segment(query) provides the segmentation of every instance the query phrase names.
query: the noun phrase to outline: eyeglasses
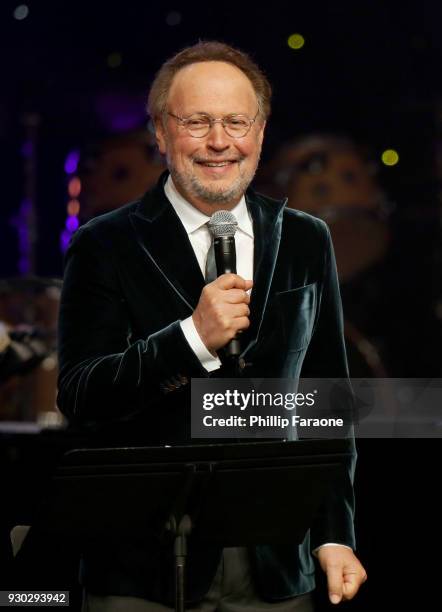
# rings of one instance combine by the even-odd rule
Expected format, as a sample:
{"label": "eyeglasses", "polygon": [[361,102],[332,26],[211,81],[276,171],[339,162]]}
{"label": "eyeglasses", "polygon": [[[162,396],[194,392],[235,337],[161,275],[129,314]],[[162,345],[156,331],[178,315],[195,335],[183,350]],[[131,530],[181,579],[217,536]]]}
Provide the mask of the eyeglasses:
{"label": "eyeglasses", "polygon": [[185,118],[181,117],[169,112],[167,114],[176,119],[187,131],[192,137],[201,138],[207,136],[215,123],[221,123],[227,135],[236,138],[241,138],[247,135],[251,127],[255,123],[259,110],[253,119],[241,114],[234,114],[228,115],[222,118],[214,118],[209,115],[197,113]]}

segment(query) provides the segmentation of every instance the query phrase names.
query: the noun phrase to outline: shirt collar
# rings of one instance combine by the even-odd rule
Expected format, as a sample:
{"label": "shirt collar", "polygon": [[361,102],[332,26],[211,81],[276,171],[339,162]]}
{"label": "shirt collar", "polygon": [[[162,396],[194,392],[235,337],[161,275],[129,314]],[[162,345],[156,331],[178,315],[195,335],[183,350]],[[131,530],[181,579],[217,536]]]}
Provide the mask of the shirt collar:
{"label": "shirt collar", "polygon": [[[165,194],[179,217],[187,233],[190,234],[206,224],[211,218],[197,209],[191,204],[179,193],[174,184],[170,173],[164,187]],[[238,222],[238,229],[253,239],[253,224],[246,205],[244,194],[237,205],[231,210]]]}

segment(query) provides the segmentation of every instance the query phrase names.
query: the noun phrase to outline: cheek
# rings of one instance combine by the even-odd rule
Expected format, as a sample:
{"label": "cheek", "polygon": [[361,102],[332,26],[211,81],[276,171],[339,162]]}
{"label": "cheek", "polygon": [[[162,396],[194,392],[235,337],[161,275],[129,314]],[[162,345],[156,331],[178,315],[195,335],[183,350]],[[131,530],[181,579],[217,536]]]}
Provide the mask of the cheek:
{"label": "cheek", "polygon": [[241,153],[246,156],[246,158],[250,160],[251,162],[259,158],[260,152],[261,149],[260,144],[255,141],[248,143],[248,145],[247,146],[243,146],[241,150]]}
{"label": "cheek", "polygon": [[193,158],[201,154],[200,147],[195,147],[195,142],[183,142],[174,147],[174,152],[173,152],[175,159],[179,160],[181,164],[189,166],[193,165]]}
{"label": "cheek", "polygon": [[259,158],[260,153],[261,149],[262,139],[259,134],[254,134],[249,136],[246,140],[239,144],[238,148],[242,154],[246,156],[251,159],[255,159]]}

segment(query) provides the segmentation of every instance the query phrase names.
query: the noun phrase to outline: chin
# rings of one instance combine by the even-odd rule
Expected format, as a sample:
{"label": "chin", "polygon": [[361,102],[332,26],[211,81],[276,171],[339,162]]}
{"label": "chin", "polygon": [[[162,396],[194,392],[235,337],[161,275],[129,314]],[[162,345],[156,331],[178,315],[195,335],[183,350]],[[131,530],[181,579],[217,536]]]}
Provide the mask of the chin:
{"label": "chin", "polygon": [[194,193],[200,197],[216,203],[224,202],[228,203],[232,201],[238,201],[242,196],[246,190],[250,182],[242,177],[238,177],[235,181],[225,181],[221,180],[217,181],[206,181],[208,182],[193,179],[192,184]]}
{"label": "chin", "polygon": [[200,185],[194,190],[195,195],[209,203],[218,204],[229,204],[240,199],[243,194],[242,186],[233,186],[229,188],[221,189],[212,189],[208,186]]}

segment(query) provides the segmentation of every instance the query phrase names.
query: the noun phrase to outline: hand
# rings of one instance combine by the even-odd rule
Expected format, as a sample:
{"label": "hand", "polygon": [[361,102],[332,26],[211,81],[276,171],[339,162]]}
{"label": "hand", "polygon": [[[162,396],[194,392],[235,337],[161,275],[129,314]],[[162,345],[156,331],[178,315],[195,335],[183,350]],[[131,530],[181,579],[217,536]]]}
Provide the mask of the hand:
{"label": "hand", "polygon": [[358,590],[361,584],[367,580],[367,575],[364,568],[351,549],[344,547],[331,545],[322,547],[317,552],[318,559],[321,566],[327,576],[329,598],[332,603],[336,604],[343,600],[348,600],[354,597]]}
{"label": "hand", "polygon": [[249,327],[249,309],[250,297],[247,291],[253,286],[253,281],[244,279],[237,274],[223,274],[214,281],[206,285],[202,292],[197,306],[192,316],[196,329],[208,350],[213,353],[228,343],[239,332]]}

